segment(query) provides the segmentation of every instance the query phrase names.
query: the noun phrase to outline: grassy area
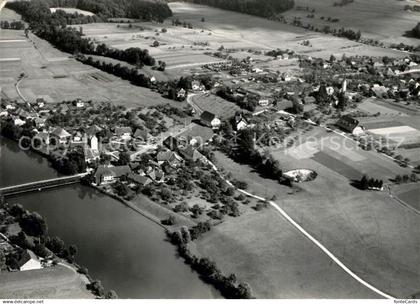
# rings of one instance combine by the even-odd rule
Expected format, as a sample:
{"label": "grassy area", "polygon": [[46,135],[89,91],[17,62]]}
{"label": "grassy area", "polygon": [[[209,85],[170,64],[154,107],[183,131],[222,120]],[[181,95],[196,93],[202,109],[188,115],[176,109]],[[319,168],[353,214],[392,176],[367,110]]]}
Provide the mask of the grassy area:
{"label": "grassy area", "polygon": [[2,30],[0,34],[0,40],[17,40],[0,43],[0,51],[5,62],[2,62],[2,75],[0,82],[4,94],[11,99],[20,99],[15,87],[18,76],[23,72],[27,77],[19,85],[21,93],[25,98],[31,101],[41,96],[54,102],[58,102],[80,98],[87,100],[104,101],[110,101],[118,105],[124,105],[128,107],[146,106],[162,104],[171,102],[148,89],[135,86],[114,76],[82,64],[69,56],[70,55],[57,50],[45,41],[30,34],[30,40],[26,39],[22,31]]}
{"label": "grassy area", "polygon": [[[413,266],[418,262],[420,241],[418,237],[417,226],[419,215],[393,200],[385,193],[360,191],[350,185],[348,179],[324,166],[309,159],[295,161],[295,166],[298,162],[300,168],[309,168],[315,170],[318,174],[317,179],[312,182],[301,184],[291,189],[280,185],[275,181],[262,178],[249,167],[237,164],[220,153],[216,153],[219,166],[233,173],[233,177],[248,182],[251,192],[270,198],[274,195],[277,197],[275,201],[306,229],[319,240],[351,269],[371,284],[383,290],[399,297],[406,297],[417,291],[420,277],[420,271]],[[264,235],[265,246],[271,246],[274,242]],[[290,168],[294,165],[291,157],[289,163],[280,162]],[[254,244],[250,243],[248,250],[255,250]]]}
{"label": "grassy area", "polygon": [[84,298],[95,298],[86,288],[86,283],[82,276],[74,271],[60,265],[58,266],[44,269],[18,272],[2,272],[0,275],[0,298],[21,298],[42,299],[73,298],[77,299]]}

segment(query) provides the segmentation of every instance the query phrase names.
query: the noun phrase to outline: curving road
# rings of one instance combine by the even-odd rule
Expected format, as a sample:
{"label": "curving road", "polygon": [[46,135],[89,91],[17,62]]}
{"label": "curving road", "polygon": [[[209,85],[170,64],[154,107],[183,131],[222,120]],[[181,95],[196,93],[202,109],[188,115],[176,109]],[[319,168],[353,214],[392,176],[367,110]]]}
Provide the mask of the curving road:
{"label": "curving road", "polygon": [[377,294],[387,299],[394,299],[394,297],[380,290],[364,280],[352,271],[321,243],[313,236],[309,233],[300,225],[286,212],[274,202],[240,189],[236,187],[228,180],[223,176],[215,165],[209,160],[207,160],[208,162],[219,175],[222,179],[226,181],[229,185],[245,195],[259,200],[265,202],[269,204],[282,216],[293,226],[297,229],[310,241],[320,249],[334,262],[342,269],[354,279]]}

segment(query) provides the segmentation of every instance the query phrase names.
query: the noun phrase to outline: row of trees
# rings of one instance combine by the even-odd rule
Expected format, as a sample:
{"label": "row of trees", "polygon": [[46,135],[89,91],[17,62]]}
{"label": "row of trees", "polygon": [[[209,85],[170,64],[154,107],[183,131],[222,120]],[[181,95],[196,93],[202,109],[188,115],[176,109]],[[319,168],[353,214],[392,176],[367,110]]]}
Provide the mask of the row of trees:
{"label": "row of trees", "polygon": [[1,29],[8,29],[19,30],[23,30],[25,27],[24,23],[20,21],[12,21],[10,22],[6,20],[4,21],[0,21],[0,25]]}
{"label": "row of trees", "polygon": [[258,105],[258,99],[254,96],[250,95],[246,96],[234,94],[234,92],[228,87],[224,86],[219,89],[216,93],[216,95],[224,99],[234,103],[238,105],[241,108],[252,112],[255,111],[255,110]]}
{"label": "row of trees", "polygon": [[219,8],[257,16],[264,17],[270,17],[277,14],[284,12],[294,7],[294,0],[184,0],[185,2],[189,2],[211,6]]}
{"label": "row of trees", "polygon": [[135,47],[130,48],[123,50],[113,48],[109,48],[106,44],[102,43],[97,46],[93,54],[101,56],[109,57],[114,59],[126,62],[138,66],[136,67],[141,67],[144,65],[151,66],[155,65],[156,61],[149,53],[148,49],[142,49]]}

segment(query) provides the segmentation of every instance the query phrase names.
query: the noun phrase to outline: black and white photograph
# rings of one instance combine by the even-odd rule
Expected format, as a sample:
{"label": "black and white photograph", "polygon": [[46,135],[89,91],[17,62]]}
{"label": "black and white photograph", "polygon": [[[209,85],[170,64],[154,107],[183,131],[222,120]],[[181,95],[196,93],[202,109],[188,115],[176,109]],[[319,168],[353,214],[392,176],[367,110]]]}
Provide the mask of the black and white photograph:
{"label": "black and white photograph", "polygon": [[0,303],[16,304],[123,302],[142,303],[151,299],[166,304],[189,300],[202,304],[235,299],[245,303],[272,299],[279,303],[341,303],[367,303],[379,300],[392,304],[416,304],[420,296],[420,0],[0,0]]}

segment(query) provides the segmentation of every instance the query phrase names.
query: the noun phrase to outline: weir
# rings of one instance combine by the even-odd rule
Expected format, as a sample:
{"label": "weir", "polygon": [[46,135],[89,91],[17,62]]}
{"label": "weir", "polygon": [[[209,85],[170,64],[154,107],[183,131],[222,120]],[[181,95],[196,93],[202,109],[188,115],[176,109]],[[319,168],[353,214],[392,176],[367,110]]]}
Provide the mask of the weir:
{"label": "weir", "polygon": [[0,195],[6,196],[10,195],[14,195],[22,193],[36,191],[40,191],[44,189],[59,187],[80,182],[81,178],[87,175],[87,173],[82,173],[74,175],[71,176],[59,177],[51,179],[31,182],[27,183],[0,188]]}

